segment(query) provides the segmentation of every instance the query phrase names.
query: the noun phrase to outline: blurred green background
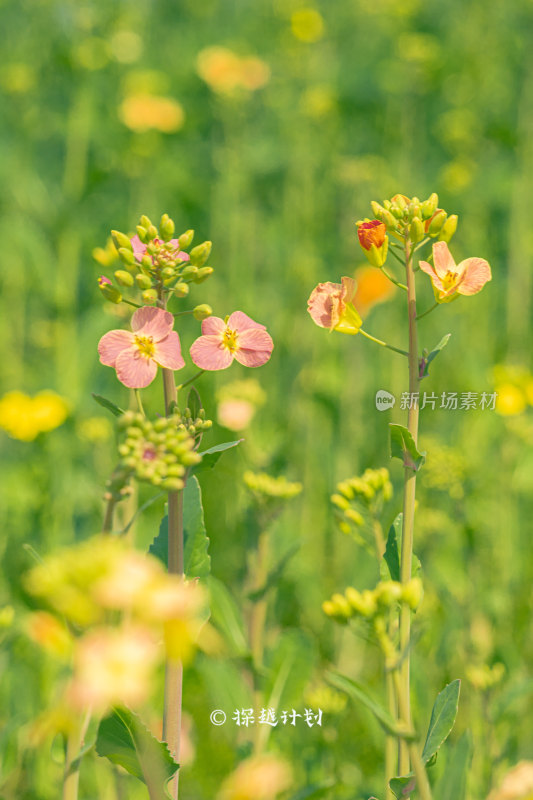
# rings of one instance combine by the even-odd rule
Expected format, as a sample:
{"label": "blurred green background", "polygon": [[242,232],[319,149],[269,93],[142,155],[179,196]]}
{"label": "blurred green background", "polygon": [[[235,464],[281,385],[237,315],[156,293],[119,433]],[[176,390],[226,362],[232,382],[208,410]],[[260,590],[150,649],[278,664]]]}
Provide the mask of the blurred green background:
{"label": "blurred green background", "polygon": [[[423,563],[427,595],[418,617],[413,673],[415,718],[424,729],[435,694],[452,678],[466,678],[469,667],[504,663],[504,677],[488,692],[466,679],[452,745],[467,728],[475,738],[469,797],[482,799],[506,766],[533,755],[532,525],[533,433],[531,359],[533,108],[532,3],[528,0],[475,2],[241,0],[82,2],[78,0],[2,0],[0,7],[2,29],[0,175],[2,393],[53,390],[68,403],[66,423],[27,442],[2,432],[0,605],[13,605],[15,620],[4,628],[0,667],[0,798],[56,798],[62,767],[50,759],[49,746],[28,747],[30,722],[53,701],[58,668],[43,657],[16,622],[26,606],[19,575],[33,564],[27,543],[41,554],[99,531],[104,483],[115,462],[112,420],[90,397],[93,390],[127,405],[128,392],[98,360],[96,346],[101,334],[128,321],[99,295],[96,278],[113,272],[92,259],[93,248],[104,247],[111,228],[133,230],[140,214],[173,216],[180,231],[194,227],[197,241],[212,239],[214,276],[182,302],[183,309],[207,301],[221,317],[239,308],[267,326],[276,344],[270,364],[253,374],[267,394],[239,447],[225,455],[216,472],[202,478],[213,569],[240,605],[253,510],[241,476],[249,468],[302,481],[304,490],[275,522],[271,535],[279,557],[298,544],[270,599],[268,660],[275,676],[278,661],[289,657],[293,676],[284,696],[285,705],[302,709],[306,692],[330,662],[382,692],[380,658],[372,642],[337,629],[321,612],[321,602],[350,583],[360,589],[375,585],[376,564],[336,529],[329,500],[337,481],[372,467],[389,466],[396,491],[383,519],[388,525],[401,506],[401,467],[388,464],[387,421],[403,421],[402,411],[377,412],[373,394],[382,387],[399,396],[408,386],[402,358],[357,337],[329,336],[311,323],[306,300],[316,283],[351,275],[364,261],[355,233],[354,220],[371,215],[369,203],[399,192],[424,198],[437,190],[441,206],[461,220],[451,249],[457,260],[474,255],[490,260],[494,277],[481,294],[439,309],[419,324],[422,346],[432,346],[448,331],[453,337],[426,381],[428,391],[491,392],[503,387],[502,411],[421,411],[421,442],[430,455],[421,483],[415,548]],[[274,731],[271,746],[292,758],[296,790],[329,780],[322,797],[357,800],[381,793],[383,740],[380,729],[363,708],[351,705],[326,715],[323,729]],[[208,711],[244,699],[235,658],[215,663],[201,655],[187,678],[185,694],[196,758],[182,770],[182,799],[210,800],[248,745],[232,725],[214,729]],[[400,293],[368,313],[365,329],[400,346],[406,341],[406,310]],[[216,390],[251,373],[235,363],[230,372],[204,376],[198,385],[209,416],[216,418]],[[114,798],[107,767],[95,758],[82,775],[82,798]],[[155,506],[136,527],[139,545],[151,540],[163,507]],[[192,320],[179,327],[185,354],[200,328]],[[162,409],[159,377],[145,399],[152,414]],[[420,309],[434,302],[429,281],[419,276]],[[235,435],[215,425],[209,445]],[[125,797],[144,797],[143,788],[130,781]],[[229,49],[213,62],[205,48]]]}

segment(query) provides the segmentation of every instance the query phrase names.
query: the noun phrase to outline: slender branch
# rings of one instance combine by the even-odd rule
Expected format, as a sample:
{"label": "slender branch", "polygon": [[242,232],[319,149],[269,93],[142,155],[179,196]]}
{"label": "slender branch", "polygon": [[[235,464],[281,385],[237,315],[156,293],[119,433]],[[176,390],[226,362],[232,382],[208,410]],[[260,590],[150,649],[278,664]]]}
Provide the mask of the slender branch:
{"label": "slender branch", "polygon": [[398,287],[406,291],[407,291],[407,286],[397,281],[382,265],[381,270],[386,277],[394,284]]}
{"label": "slender branch", "polygon": [[360,327],[359,332],[366,338],[376,343],[393,351],[408,357],[409,353],[406,351],[391,345],[369,334]]}
{"label": "slender branch", "polygon": [[[405,467],[404,478],[403,517],[400,580],[404,585],[411,579],[416,485],[416,472],[409,467]],[[418,344],[416,320],[416,289],[413,269],[411,243],[406,233],[405,242],[405,262],[408,293],[409,355],[409,388],[410,396],[415,396],[419,388]],[[400,668],[399,682],[405,703],[403,714],[406,725],[411,726],[410,695],[410,631],[411,613],[407,604],[402,604],[400,612],[400,648],[403,658]],[[416,445],[418,436],[418,422],[419,412],[418,403],[412,403],[408,412],[408,428]],[[400,774],[409,773],[410,751],[405,742],[400,742]]]}
{"label": "slender branch", "polygon": [[200,377],[206,370],[202,369],[192,377],[182,384],[181,384],[177,387],[177,391],[181,390],[182,389],[192,383]]}
{"label": "slender branch", "polygon": [[141,396],[139,389],[135,389],[134,392],[139,412],[144,416],[146,415],[145,414],[142,401]]}
{"label": "slender branch", "polygon": [[112,496],[107,500],[102,527],[102,534],[109,534],[112,532],[113,528],[114,511],[116,504],[116,499]]}
{"label": "slender branch", "polygon": [[79,755],[84,743],[84,741],[91,718],[92,709],[88,708],[78,727],[69,733],[67,740],[63,783],[62,800],[78,800],[79,779],[79,775],[81,759]]}
{"label": "slender branch", "polygon": [[[432,794],[425,767],[420,754],[417,742],[409,738],[405,743],[416,779],[416,788],[421,800],[432,800]],[[409,696],[405,694],[405,688],[402,683],[401,676],[396,668],[391,672],[398,700],[399,709],[402,722],[407,724],[410,728],[411,724],[407,722],[407,717],[410,716],[410,701]],[[400,766],[400,773],[403,775],[407,774]]]}
{"label": "slender branch", "polygon": [[417,251],[430,241],[430,237],[427,237],[422,240],[422,241],[418,243],[416,247],[414,248],[413,253]]}
{"label": "slender branch", "polygon": [[401,257],[394,251],[396,250],[390,250],[389,248],[389,252],[404,266],[404,263]]}
{"label": "slender branch", "polygon": [[416,317],[416,321],[420,320],[421,319],[430,313],[440,305],[438,302],[434,302],[436,303],[427,310],[421,314]]}
{"label": "slender branch", "polygon": [[184,311],[173,313],[173,316],[176,318],[181,316],[193,314],[195,312],[192,310],[184,310]]}
{"label": "slender branch", "polygon": [[121,302],[125,303],[136,308],[140,308],[142,307],[141,305],[134,302],[123,297]]}

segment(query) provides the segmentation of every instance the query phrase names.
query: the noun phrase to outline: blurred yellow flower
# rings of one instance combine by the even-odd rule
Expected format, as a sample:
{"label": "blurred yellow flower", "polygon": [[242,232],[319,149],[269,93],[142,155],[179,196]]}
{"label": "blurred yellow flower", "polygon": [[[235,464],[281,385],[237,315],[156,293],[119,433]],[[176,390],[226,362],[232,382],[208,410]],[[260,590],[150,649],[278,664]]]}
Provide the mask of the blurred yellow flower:
{"label": "blurred yellow flower", "polygon": [[320,684],[309,689],[305,694],[305,701],[311,707],[316,709],[320,708],[324,713],[331,714],[341,713],[347,705],[347,695],[343,693],[339,692],[325,684]]}
{"label": "blurred yellow flower", "polygon": [[299,495],[303,489],[302,483],[298,482],[290,482],[285,476],[273,477],[264,472],[256,473],[249,470],[244,473],[243,478],[244,483],[247,488],[254,493],[257,498],[262,500],[269,499],[278,499],[289,500]]}
{"label": "blurred yellow flower", "polygon": [[527,405],[526,396],[521,388],[510,382],[506,382],[495,386],[495,390],[497,394],[495,407],[497,412],[504,416],[510,416],[522,413]]}
{"label": "blurred yellow flower", "polygon": [[396,288],[380,269],[369,266],[365,266],[358,269],[355,273],[355,277],[357,284],[357,288],[353,303],[362,317],[366,316],[370,309],[377,304],[385,302],[395,294]]}
{"label": "blurred yellow flower", "polygon": [[486,664],[479,666],[473,665],[467,666],[466,671],[467,680],[471,683],[473,687],[479,690],[487,690],[498,684],[503,678],[505,674],[505,666],[501,663],[497,662],[492,667]]}
{"label": "blurred yellow flower", "polygon": [[197,56],[197,71],[201,78],[215,91],[221,93],[232,93],[239,90],[254,91],[262,87],[268,83],[270,76],[270,68],[266,63],[257,57],[241,57],[227,48],[215,46],[204,49]]}
{"label": "blurred yellow flower", "polygon": [[249,758],[241,763],[234,772],[224,782],[217,796],[217,800],[273,800],[292,785],[292,775],[290,767],[285,761],[274,755],[263,755]]}
{"label": "blurred yellow flower", "polygon": [[34,69],[29,65],[22,62],[3,65],[0,74],[0,85],[4,90],[13,94],[24,94],[33,88],[36,82],[36,77]]}
{"label": "blurred yellow flower", "polygon": [[26,621],[26,628],[28,636],[43,649],[60,658],[66,658],[72,653],[73,639],[66,626],[50,613],[45,611],[38,611],[31,614]]}
{"label": "blurred yellow flower", "polygon": [[136,133],[141,133],[152,129],[165,133],[173,133],[179,130],[183,125],[185,117],[184,111],[179,102],[171,98],[147,94],[133,94],[126,97],[119,108],[119,117],[126,126]]}
{"label": "blurred yellow flower", "polygon": [[110,440],[113,434],[113,428],[111,423],[106,417],[94,416],[81,421],[77,427],[78,436],[82,439],[92,443],[106,441]]}
{"label": "blurred yellow flower", "polygon": [[517,765],[507,772],[499,788],[492,791],[487,800],[533,800],[533,762],[529,761],[521,761]]}
{"label": "blurred yellow flower", "polygon": [[139,59],[143,50],[143,42],[138,33],[130,30],[119,30],[110,38],[110,50],[114,58],[121,63],[133,63]]}
{"label": "blurred yellow flower", "polygon": [[5,394],[0,400],[0,425],[11,437],[24,441],[31,441],[36,438],[39,433],[50,431],[62,425],[68,414],[68,405],[63,398],[51,391],[46,390],[36,394],[33,398],[20,391],[12,391]]}
{"label": "blurred yellow flower", "polygon": [[119,256],[116,248],[111,237],[108,237],[105,248],[97,247],[92,250],[92,256],[101,266],[108,267],[118,260]]}
{"label": "blurred yellow flower", "polygon": [[291,29],[294,36],[301,41],[308,43],[313,43],[321,39],[324,34],[324,21],[321,15],[317,10],[310,8],[303,8],[293,12],[291,16]]}
{"label": "blurred yellow flower", "polygon": [[122,629],[102,628],[91,631],[79,639],[74,658],[74,677],[68,693],[72,702],[81,709],[91,706],[98,712],[102,713],[114,704],[137,706],[148,698],[153,684],[153,673],[158,659],[158,646],[150,629],[137,626],[130,626]]}
{"label": "blurred yellow flower", "polygon": [[300,102],[303,113],[312,118],[321,118],[326,116],[336,109],[336,97],[332,87],[325,85],[316,85],[308,88],[304,93]]}

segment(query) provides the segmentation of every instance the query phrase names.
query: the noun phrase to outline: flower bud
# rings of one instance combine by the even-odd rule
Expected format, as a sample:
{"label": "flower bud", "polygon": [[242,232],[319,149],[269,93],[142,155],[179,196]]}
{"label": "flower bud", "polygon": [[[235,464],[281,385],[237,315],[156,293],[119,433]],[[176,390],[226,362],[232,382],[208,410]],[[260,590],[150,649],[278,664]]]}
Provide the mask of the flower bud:
{"label": "flower bud", "polygon": [[154,289],[146,289],[142,294],[142,299],[144,303],[148,304],[152,304],[156,302],[157,298],[157,291]]}
{"label": "flower bud", "polygon": [[401,588],[401,599],[413,610],[419,606],[423,596],[423,585],[421,580],[418,576],[410,579],[410,581]]}
{"label": "flower bud", "polygon": [[183,269],[181,273],[181,277],[187,279],[196,279],[199,270],[197,266],[189,265]]}
{"label": "flower bud", "polygon": [[118,253],[121,260],[126,266],[130,266],[135,264],[135,258],[132,250],[122,247],[118,248]]}
{"label": "flower bud", "polygon": [[178,242],[180,249],[187,249],[191,244],[194,237],[194,230],[190,229],[178,237]]}
{"label": "flower bud", "polygon": [[170,241],[175,231],[175,226],[174,221],[170,218],[168,214],[163,214],[159,225],[159,229],[161,237],[165,242]]}
{"label": "flower bud", "polygon": [[114,287],[109,279],[104,276],[100,276],[98,280],[98,284],[101,291],[104,297],[111,302],[118,304],[122,301],[122,296],[120,292]]}
{"label": "flower bud", "polygon": [[359,242],[362,248],[366,251],[370,250],[371,246],[374,245],[379,248],[384,244],[386,237],[386,226],[382,221],[375,220],[360,223],[357,230]]}
{"label": "flower bud", "polygon": [[113,241],[117,250],[120,251],[121,247],[132,252],[132,245],[130,240],[128,236],[120,231],[112,230],[111,233]]}
{"label": "flower bud", "polygon": [[140,219],[140,225],[142,226],[147,230],[152,226],[152,222],[151,221],[146,215],[142,215]]}
{"label": "flower bud", "polygon": [[196,306],[193,310],[193,315],[196,320],[201,321],[211,316],[213,312],[211,307],[207,304],[201,304]]}
{"label": "flower bud", "polygon": [[379,220],[383,220],[383,215],[386,211],[386,209],[376,201],[371,201],[371,207],[375,217]]}
{"label": "flower bud", "polygon": [[191,250],[189,255],[191,264],[200,267],[204,265],[209,257],[212,247],[212,241],[205,241]]}
{"label": "flower bud", "polygon": [[[383,215],[383,221],[389,231],[393,231],[397,229],[398,223],[396,218],[394,214],[389,211],[385,211]],[[401,218],[404,212],[401,212],[399,216]]]}
{"label": "flower bud", "polygon": [[213,267],[205,266],[198,269],[197,277],[193,280],[197,285],[203,282],[214,272]]}
{"label": "flower bud", "polygon": [[345,517],[349,520],[356,525],[360,527],[364,526],[364,519],[361,514],[352,508],[348,508],[345,512]]}
{"label": "flower bud", "polygon": [[134,278],[132,274],[124,270],[116,270],[114,273],[115,278],[120,286],[130,287],[134,285]]}
{"label": "flower bud", "polygon": [[445,211],[441,209],[437,209],[437,210],[430,219],[426,221],[425,225],[425,229],[427,233],[431,236],[436,236],[440,231],[446,221],[447,215]]}
{"label": "flower bud", "polygon": [[402,587],[399,582],[390,580],[391,581],[386,581],[380,582],[376,588],[375,594],[378,604],[387,608],[399,601],[402,596]]}
{"label": "flower bud", "polygon": [[143,290],[150,289],[152,285],[152,281],[151,281],[150,277],[144,274],[140,273],[135,276],[136,282],[139,288]]}
{"label": "flower bud", "polygon": [[144,226],[138,225],[136,228],[137,234],[139,238],[142,243],[146,244],[148,240],[147,234],[147,230]]}
{"label": "flower bud", "polygon": [[409,231],[410,235],[411,242],[415,244],[421,241],[424,237],[425,233],[424,229],[424,225],[421,219],[416,215],[411,222]]}
{"label": "flower bud", "polygon": [[450,215],[442,227],[438,237],[439,241],[443,241],[447,243],[451,240],[456,231],[458,222],[458,215]]}
{"label": "flower bud", "polygon": [[167,279],[175,277],[175,271],[174,267],[169,267],[162,268],[161,274],[164,279]]}
{"label": "flower bud", "polygon": [[422,218],[425,220],[431,218],[437,209],[438,205],[438,197],[437,193],[432,193],[428,199],[421,204]]}
{"label": "flower bud", "polygon": [[158,231],[157,229],[154,225],[150,225],[147,230],[147,236],[150,241],[155,240],[158,236]]}
{"label": "flower bud", "polygon": [[391,199],[392,206],[395,206],[403,210],[407,207],[410,202],[410,198],[402,194],[395,194]]}
{"label": "flower bud", "polygon": [[151,271],[154,265],[151,256],[146,254],[142,257],[141,262],[141,268],[148,271]]}
{"label": "flower bud", "polygon": [[347,619],[352,616],[352,609],[349,603],[345,597],[341,593],[337,593],[332,596],[331,601],[334,606],[336,614],[343,617]]}
{"label": "flower bud", "polygon": [[346,498],[339,494],[333,494],[330,499],[333,504],[338,508],[344,511],[348,509],[350,506],[349,502]]}
{"label": "flower bud", "polygon": [[183,282],[178,282],[173,289],[174,293],[178,297],[184,297],[188,295],[190,290],[189,285]]}

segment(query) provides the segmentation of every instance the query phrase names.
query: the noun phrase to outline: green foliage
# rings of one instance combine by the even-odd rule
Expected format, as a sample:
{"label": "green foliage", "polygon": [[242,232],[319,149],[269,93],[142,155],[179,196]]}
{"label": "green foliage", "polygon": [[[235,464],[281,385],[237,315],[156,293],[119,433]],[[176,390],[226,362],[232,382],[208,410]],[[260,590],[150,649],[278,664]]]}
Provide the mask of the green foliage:
{"label": "green foliage", "polygon": [[[402,536],[403,513],[399,512],[389,530],[387,539],[385,552],[380,564],[380,576],[382,580],[389,580],[400,581],[400,560]],[[412,577],[416,577],[420,573],[421,567],[421,563],[418,557],[413,552],[411,572]]]}
{"label": "green foliage", "polygon": [[424,463],[425,459],[425,453],[419,452],[415,443],[412,435],[406,427],[398,424],[389,424],[390,438],[390,446],[391,458],[398,458],[403,462],[404,466],[415,471],[419,470]]}
{"label": "green foliage", "polygon": [[439,342],[429,353],[423,360],[423,368],[421,372],[421,378],[427,377],[429,373],[429,367],[433,360],[435,359],[448,343],[452,333],[449,333],[442,337],[442,338]]}
{"label": "green foliage", "polygon": [[122,409],[110,400],[98,394],[92,393],[93,399],[100,405],[112,413],[114,416],[119,417],[124,413],[123,409]]}
{"label": "green foliage", "polygon": [[446,764],[445,769],[440,779],[435,788],[435,800],[464,800],[467,796],[468,773],[473,755],[473,746],[471,733],[466,730],[451,751]]}
{"label": "green foliage", "polygon": [[222,454],[227,450],[238,446],[244,439],[240,439],[235,441],[222,443],[223,444],[216,445],[200,453],[202,460],[194,469],[195,475],[205,470],[212,469],[218,462]]}
{"label": "green foliage", "polygon": [[120,766],[147,785],[150,800],[166,800],[169,796],[165,789],[166,784],[179,768],[173,759],[166,744],[157,740],[144,726],[137,715],[124,708],[117,708],[99,723],[96,745],[96,751],[99,756],[108,758],[112,763]]}
{"label": "green foliage", "polygon": [[399,731],[395,721],[387,710],[371,696],[363,685],[337,672],[329,671],[326,676],[329,682],[337,688],[345,692],[354,700],[363,704],[375,717],[386,732],[403,738],[407,738],[404,732]]}

